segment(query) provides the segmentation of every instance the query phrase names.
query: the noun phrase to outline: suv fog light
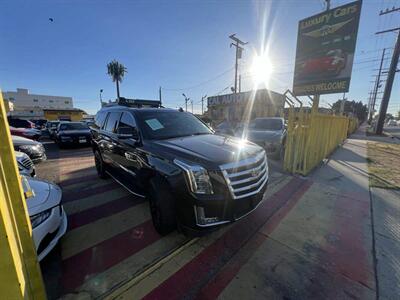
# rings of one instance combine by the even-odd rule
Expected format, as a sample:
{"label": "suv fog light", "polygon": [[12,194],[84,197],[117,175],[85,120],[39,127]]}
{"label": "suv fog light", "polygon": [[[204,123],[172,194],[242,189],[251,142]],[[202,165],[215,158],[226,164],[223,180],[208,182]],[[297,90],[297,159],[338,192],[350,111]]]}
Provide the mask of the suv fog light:
{"label": "suv fog light", "polygon": [[196,221],[198,225],[205,225],[212,224],[220,221],[218,217],[206,217],[205,214],[204,209],[205,208],[201,207],[194,206],[195,213],[196,217]]}

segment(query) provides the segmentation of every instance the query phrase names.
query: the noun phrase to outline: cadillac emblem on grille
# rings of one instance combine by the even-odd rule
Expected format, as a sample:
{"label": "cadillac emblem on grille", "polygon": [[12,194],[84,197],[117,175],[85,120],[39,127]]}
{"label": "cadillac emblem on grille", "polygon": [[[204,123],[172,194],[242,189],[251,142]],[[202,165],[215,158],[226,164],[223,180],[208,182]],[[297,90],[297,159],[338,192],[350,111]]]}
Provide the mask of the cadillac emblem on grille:
{"label": "cadillac emblem on grille", "polygon": [[251,172],[252,177],[257,177],[259,175],[260,171],[256,169],[253,169]]}

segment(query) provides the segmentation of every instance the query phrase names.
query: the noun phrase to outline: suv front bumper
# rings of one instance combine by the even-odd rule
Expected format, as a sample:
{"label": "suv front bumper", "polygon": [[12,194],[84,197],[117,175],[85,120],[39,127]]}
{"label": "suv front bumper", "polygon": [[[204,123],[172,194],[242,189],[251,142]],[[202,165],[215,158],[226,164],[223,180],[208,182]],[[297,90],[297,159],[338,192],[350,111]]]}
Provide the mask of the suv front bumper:
{"label": "suv front bumper", "polygon": [[268,180],[257,194],[247,197],[239,199],[233,199],[228,191],[222,195],[212,195],[197,197],[187,193],[178,197],[182,201],[179,201],[177,206],[178,216],[178,221],[180,226],[193,232],[198,232],[198,233],[211,231],[220,225],[234,222],[243,218],[257,209],[264,199],[264,194],[267,188]]}

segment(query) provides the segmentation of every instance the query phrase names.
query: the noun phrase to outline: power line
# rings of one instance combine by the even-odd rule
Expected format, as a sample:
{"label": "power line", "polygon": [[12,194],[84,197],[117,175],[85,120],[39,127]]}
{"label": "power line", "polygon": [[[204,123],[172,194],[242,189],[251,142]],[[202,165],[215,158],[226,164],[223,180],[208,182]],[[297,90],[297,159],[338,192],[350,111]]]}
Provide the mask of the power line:
{"label": "power line", "polygon": [[195,85],[184,88],[163,88],[165,87],[161,88],[166,91],[183,91],[196,88],[206,84],[219,78],[228,73],[234,69],[234,67],[231,67],[223,72],[209,79],[199,83]]}

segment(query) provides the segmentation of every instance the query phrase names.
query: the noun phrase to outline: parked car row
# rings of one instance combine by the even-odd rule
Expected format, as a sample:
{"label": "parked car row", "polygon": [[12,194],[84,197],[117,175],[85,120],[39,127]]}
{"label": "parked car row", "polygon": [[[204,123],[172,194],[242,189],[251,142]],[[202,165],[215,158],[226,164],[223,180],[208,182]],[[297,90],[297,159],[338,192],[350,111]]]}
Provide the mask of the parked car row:
{"label": "parked car row", "polygon": [[61,188],[54,184],[43,180],[36,179],[36,174],[35,163],[38,163],[46,159],[45,149],[41,143],[22,137],[13,135],[12,137],[18,169],[21,176],[21,181],[27,206],[32,228],[32,235],[39,261],[43,259],[56,245],[62,236],[66,233],[67,227],[67,217],[65,212],[61,203],[62,196],[62,192]]}

